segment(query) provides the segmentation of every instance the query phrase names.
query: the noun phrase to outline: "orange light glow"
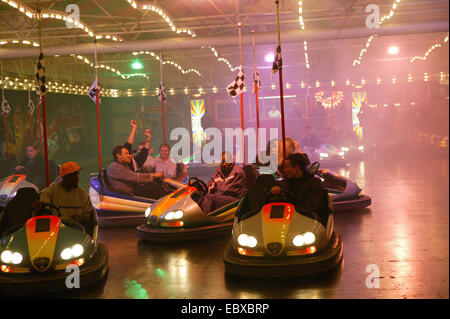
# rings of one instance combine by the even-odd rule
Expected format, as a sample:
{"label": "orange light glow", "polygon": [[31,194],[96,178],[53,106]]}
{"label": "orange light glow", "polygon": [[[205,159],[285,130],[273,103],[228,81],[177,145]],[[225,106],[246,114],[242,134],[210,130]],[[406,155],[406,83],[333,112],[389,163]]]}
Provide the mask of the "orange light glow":
{"label": "orange light glow", "polygon": [[76,260],[72,263],[80,267],[81,266],[85,263],[85,258],[81,258]]}
{"label": "orange light glow", "polygon": [[167,223],[167,226],[172,227],[182,227],[184,225],[183,221],[178,221],[174,222],[171,222]]}
{"label": "orange light glow", "polygon": [[243,248],[239,247],[238,248],[238,253],[242,255],[247,255],[247,250]]}
{"label": "orange light glow", "polygon": [[287,255],[291,256],[306,255],[314,254],[317,250],[316,246],[312,246],[305,248],[289,252],[287,252]]}
{"label": "orange light glow", "polygon": [[11,268],[10,267],[5,265],[1,265],[1,271],[6,273],[10,272]]}

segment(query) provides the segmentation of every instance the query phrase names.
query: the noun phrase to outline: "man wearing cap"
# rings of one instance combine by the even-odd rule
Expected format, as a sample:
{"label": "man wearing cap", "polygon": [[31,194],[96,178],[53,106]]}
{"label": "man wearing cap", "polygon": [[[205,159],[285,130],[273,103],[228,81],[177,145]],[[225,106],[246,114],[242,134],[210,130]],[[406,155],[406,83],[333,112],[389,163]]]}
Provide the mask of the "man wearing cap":
{"label": "man wearing cap", "polygon": [[79,181],[79,175],[80,167],[75,161],[69,161],[62,164],[60,168],[60,175],[62,178],[61,182],[53,183],[42,191],[40,198],[40,203],[49,203],[54,205],[59,208],[62,220],[74,221],[83,225],[87,232],[91,229],[90,216],[93,215],[97,222],[97,218],[94,207],[92,205],[88,192],[78,185]]}

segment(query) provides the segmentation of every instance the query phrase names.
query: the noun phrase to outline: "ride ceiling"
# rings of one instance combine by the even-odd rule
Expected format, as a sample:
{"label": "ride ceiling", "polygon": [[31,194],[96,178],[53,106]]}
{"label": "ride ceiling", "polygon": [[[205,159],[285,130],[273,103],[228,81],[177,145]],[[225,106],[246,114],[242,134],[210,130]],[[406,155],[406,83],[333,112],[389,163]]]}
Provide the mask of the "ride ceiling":
{"label": "ride ceiling", "polygon": [[[102,88],[143,92],[144,88],[153,95],[160,82],[159,62],[155,57],[161,53],[164,61],[173,61],[163,65],[163,74],[166,90],[172,88],[181,94],[184,88],[195,89],[203,87],[206,91],[214,87],[223,92],[236,75],[230,68],[239,66],[238,23],[242,22],[243,46],[243,63],[249,87],[253,71],[253,60],[250,31],[255,31],[256,60],[263,87],[278,82],[277,77],[271,78],[271,62],[264,59],[267,54],[274,53],[277,42],[276,4],[274,0],[168,0],[142,1],[138,0],[22,1],[14,1],[14,4],[23,4],[35,11],[38,4],[42,10],[65,13],[67,5],[76,4],[79,8],[81,21],[92,34],[78,28],[68,28],[62,19],[45,19],[41,21],[42,46],[46,59],[46,71],[47,81],[70,83],[90,87],[95,77],[95,70],[89,63],[94,63],[94,38],[100,34],[103,38],[98,40],[98,64],[105,66],[99,69],[99,78]],[[409,0],[350,1],[344,0],[280,0],[280,22],[284,75],[286,81],[297,87],[302,81],[313,86],[316,82],[341,84],[348,80],[360,83],[362,78],[369,82],[379,77],[390,81],[392,76],[422,78],[424,73],[435,74],[448,71],[448,42],[443,42],[448,34],[449,2],[442,0],[421,1]],[[0,54],[3,77],[33,80],[34,76],[34,65],[39,53],[39,33],[38,20],[31,18],[11,4],[12,0],[1,0],[0,5]],[[366,6],[373,2],[379,5],[381,16],[391,13],[393,3],[397,3],[393,16],[378,29],[368,29],[365,25],[367,15]],[[372,34],[380,34],[370,43],[359,64],[353,65]],[[410,61],[414,56],[423,56],[436,42],[441,44],[423,60]],[[166,15],[143,9],[143,5],[157,7]],[[134,71],[130,65],[137,60],[142,63],[143,69]],[[400,52],[395,55],[388,54],[389,46],[397,46]],[[134,73],[145,73],[147,77],[140,76],[128,78],[120,76]],[[119,40],[106,39],[106,34]],[[229,60],[228,65],[218,58]],[[217,57],[211,48],[206,46],[214,46]],[[172,31],[175,25],[180,31]],[[192,31],[190,36],[185,30]]]}

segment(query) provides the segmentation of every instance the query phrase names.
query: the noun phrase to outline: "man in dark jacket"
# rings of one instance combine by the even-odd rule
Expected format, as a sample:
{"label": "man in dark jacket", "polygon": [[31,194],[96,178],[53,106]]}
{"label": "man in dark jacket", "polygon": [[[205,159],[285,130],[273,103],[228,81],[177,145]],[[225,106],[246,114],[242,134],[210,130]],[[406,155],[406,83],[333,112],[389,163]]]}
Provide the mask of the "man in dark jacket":
{"label": "man in dark jacket", "polygon": [[227,204],[237,200],[244,195],[247,188],[247,182],[246,175],[243,169],[235,164],[231,156],[228,152],[222,152],[222,162],[214,175],[207,183],[209,192],[204,197],[200,204],[200,206],[205,214],[207,214]]}
{"label": "man in dark jacket", "polygon": [[[34,145],[26,145],[26,156],[22,160],[15,168],[16,173],[22,173],[28,175],[27,180],[28,180],[39,188],[40,190],[46,187],[45,164],[45,160],[39,155],[38,151]],[[57,174],[55,174],[56,168],[56,162],[49,160],[49,173],[50,181],[52,181],[56,178]]]}
{"label": "man in dark jacket", "polygon": [[286,161],[285,170],[286,178],[282,181],[280,186],[274,186],[271,190],[273,194],[279,194],[282,189],[287,189],[295,195],[295,206],[297,211],[305,211],[317,213],[320,215],[324,215],[328,213],[328,196],[326,192],[323,188],[320,179],[310,174],[306,168],[307,166],[306,158],[300,154],[296,153],[288,156]]}

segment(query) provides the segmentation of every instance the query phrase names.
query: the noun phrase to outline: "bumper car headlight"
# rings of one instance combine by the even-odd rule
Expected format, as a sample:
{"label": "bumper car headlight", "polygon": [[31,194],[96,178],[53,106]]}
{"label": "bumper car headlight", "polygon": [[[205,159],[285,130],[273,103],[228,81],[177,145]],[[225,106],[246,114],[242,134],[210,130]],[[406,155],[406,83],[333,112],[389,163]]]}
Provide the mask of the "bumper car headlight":
{"label": "bumper car headlight", "polygon": [[252,236],[245,234],[240,234],[238,237],[238,241],[239,245],[246,247],[254,248],[257,244],[257,239],[253,236]]}
{"label": "bumper car headlight", "polygon": [[83,254],[84,250],[83,246],[79,244],[75,244],[74,246],[67,248],[63,249],[60,255],[63,260],[67,260],[81,256]]}
{"label": "bumper car headlight", "polygon": [[166,214],[164,218],[166,220],[172,220],[181,219],[183,216],[183,212],[182,210],[178,210],[176,211],[172,211]]}
{"label": "bumper car headlight", "polygon": [[358,149],[360,151],[364,151],[364,146],[359,146]]}
{"label": "bumper car headlight", "polygon": [[13,252],[8,250],[4,250],[6,251],[3,251],[0,257],[1,259],[4,263],[15,264],[19,264],[22,262],[23,258],[23,256],[18,252]]}
{"label": "bumper car headlight", "polygon": [[310,232],[306,232],[306,233],[299,235],[295,236],[293,240],[293,244],[298,247],[311,244],[315,242],[315,237],[314,233]]}
{"label": "bumper car headlight", "polygon": [[344,156],[345,154],[345,152],[344,151],[340,151],[338,154],[340,155],[338,156]]}
{"label": "bumper car headlight", "polygon": [[346,152],[350,151],[349,150],[349,148],[347,147],[341,147],[341,151]]}
{"label": "bumper car headlight", "polygon": [[329,156],[329,154],[327,153],[320,153],[320,157],[323,158],[328,158]]}
{"label": "bumper car headlight", "polygon": [[148,218],[148,217],[151,213],[151,207],[148,207],[145,211],[145,217]]}

